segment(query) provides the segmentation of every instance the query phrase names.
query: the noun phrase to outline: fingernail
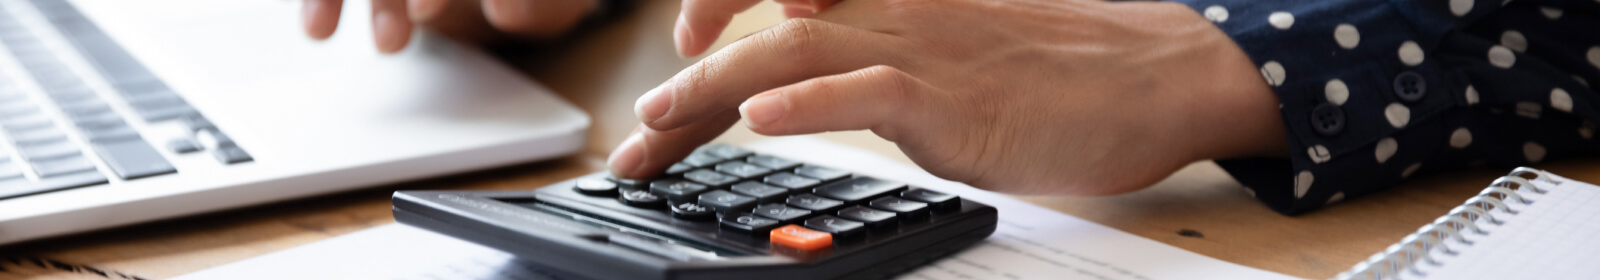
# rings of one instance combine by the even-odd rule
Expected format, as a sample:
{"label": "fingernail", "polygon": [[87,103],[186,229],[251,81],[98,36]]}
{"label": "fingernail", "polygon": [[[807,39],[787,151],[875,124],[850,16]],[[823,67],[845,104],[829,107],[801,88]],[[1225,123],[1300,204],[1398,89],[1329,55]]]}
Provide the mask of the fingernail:
{"label": "fingernail", "polygon": [[646,93],[637,100],[634,109],[637,116],[646,124],[652,124],[665,115],[672,105],[673,99],[671,93],[664,93],[668,88],[671,81],[651,90]]}
{"label": "fingernail", "polygon": [[380,12],[373,17],[374,38],[376,45],[380,52],[387,53],[392,53],[396,51],[391,47],[397,44],[390,42],[396,40],[395,21],[404,19],[396,19],[392,12]]}
{"label": "fingernail", "polygon": [[749,121],[752,125],[757,127],[771,124],[784,116],[789,109],[788,103],[786,99],[782,97],[781,94],[764,95],[760,95],[753,97],[742,104],[739,108],[741,115]]}
{"label": "fingernail", "polygon": [[643,132],[636,132],[631,135],[624,141],[613,152],[608,159],[608,165],[612,174],[620,178],[625,178],[636,170],[642,162],[644,152],[644,148],[642,143],[643,137]]}
{"label": "fingernail", "polygon": [[420,20],[426,20],[433,17],[443,10],[447,1],[443,0],[408,0],[408,9],[413,18]]}

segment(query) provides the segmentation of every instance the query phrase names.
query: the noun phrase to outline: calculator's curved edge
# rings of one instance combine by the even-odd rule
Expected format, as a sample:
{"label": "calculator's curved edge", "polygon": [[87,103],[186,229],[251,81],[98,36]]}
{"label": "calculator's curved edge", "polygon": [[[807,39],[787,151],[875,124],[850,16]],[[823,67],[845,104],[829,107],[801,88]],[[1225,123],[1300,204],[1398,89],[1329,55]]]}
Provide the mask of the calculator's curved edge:
{"label": "calculator's curved edge", "polygon": [[[581,272],[587,277],[603,279],[665,279],[661,273],[667,261],[588,242],[576,236],[537,231],[512,232],[523,227],[495,222],[493,218],[499,215],[488,212],[444,205],[443,197],[456,196],[468,201],[490,205],[501,204],[502,209],[536,217],[549,215],[530,210],[522,209],[491,199],[487,197],[512,195],[529,196],[529,192],[497,191],[397,191],[393,197],[393,210],[396,220],[401,223],[437,232],[460,239],[509,252],[519,256],[544,255],[541,265],[566,273]],[[530,238],[519,241],[504,238],[495,234],[508,236],[522,234],[539,235],[545,239]],[[454,216],[453,219],[440,219],[442,216]],[[459,221],[454,224],[445,220]],[[617,258],[626,260],[618,263]]]}

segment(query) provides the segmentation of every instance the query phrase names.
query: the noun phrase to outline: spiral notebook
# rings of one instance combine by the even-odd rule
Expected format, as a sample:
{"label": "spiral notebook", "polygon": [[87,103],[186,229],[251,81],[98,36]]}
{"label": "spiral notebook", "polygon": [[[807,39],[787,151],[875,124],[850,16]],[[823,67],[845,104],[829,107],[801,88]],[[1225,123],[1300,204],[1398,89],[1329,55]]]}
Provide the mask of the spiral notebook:
{"label": "spiral notebook", "polygon": [[1337,279],[1600,279],[1600,187],[1523,166],[1496,180],[1480,193],[1419,230],[1339,275]]}

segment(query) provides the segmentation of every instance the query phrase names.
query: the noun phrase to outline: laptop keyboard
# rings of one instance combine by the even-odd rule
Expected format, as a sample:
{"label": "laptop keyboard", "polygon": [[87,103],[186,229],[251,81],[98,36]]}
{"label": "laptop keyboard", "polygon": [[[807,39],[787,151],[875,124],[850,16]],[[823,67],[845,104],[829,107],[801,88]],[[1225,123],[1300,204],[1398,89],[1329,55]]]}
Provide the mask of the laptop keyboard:
{"label": "laptop keyboard", "polygon": [[[146,123],[179,122],[190,137],[166,140],[162,147],[174,154],[208,152],[223,165],[252,161],[251,157],[154,74],[130,55],[66,0],[0,1],[0,60],[13,60],[23,73],[0,71],[0,137],[6,141],[0,144],[0,200],[58,190],[174,173],[178,170],[129,121]],[[76,69],[63,58],[92,64],[92,69]],[[24,14],[36,14],[43,17],[24,18]],[[114,102],[123,105],[125,109],[114,108]]]}

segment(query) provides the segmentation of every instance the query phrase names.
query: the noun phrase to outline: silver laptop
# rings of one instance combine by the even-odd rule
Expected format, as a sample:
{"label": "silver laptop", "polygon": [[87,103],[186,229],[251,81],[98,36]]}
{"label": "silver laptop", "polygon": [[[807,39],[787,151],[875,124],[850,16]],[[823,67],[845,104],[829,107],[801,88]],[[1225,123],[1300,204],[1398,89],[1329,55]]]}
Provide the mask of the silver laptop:
{"label": "silver laptop", "polygon": [[328,41],[313,41],[302,35],[299,0],[0,0],[0,244],[5,244],[445,174],[563,156],[579,150],[590,121],[584,113],[484,54],[423,32],[400,54],[382,55],[373,50],[366,1],[348,1],[339,32]]}

